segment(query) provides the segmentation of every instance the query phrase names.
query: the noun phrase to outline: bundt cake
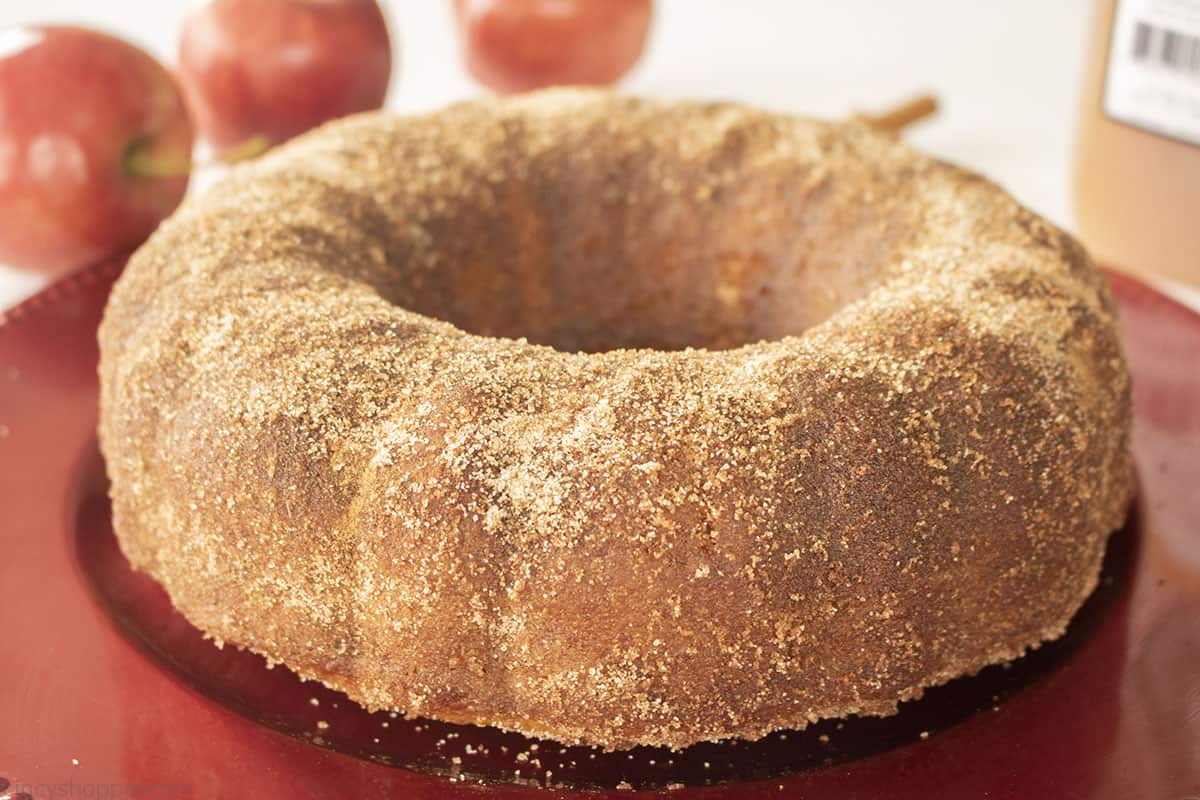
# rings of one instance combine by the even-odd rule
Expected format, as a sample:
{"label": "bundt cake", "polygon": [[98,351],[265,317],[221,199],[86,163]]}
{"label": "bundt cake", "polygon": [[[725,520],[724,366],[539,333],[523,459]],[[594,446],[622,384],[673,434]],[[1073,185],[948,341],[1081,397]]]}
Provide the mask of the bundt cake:
{"label": "bundt cake", "polygon": [[182,614],[215,639],[247,647],[372,707],[613,748],[756,736],[830,717],[888,714],[927,688],[1012,658],[1060,634],[1096,583],[1107,534],[1121,524],[1132,492],[1130,388],[1106,283],[1076,242],[983,179],[858,125],[816,122],[727,104],[637,100],[594,91],[561,90],[460,104],[422,117],[363,115],[326,126],[245,167],[185,206],[134,255],[112,293],[101,329],[101,442],[110,475],[115,531],[131,563],[160,581]]}

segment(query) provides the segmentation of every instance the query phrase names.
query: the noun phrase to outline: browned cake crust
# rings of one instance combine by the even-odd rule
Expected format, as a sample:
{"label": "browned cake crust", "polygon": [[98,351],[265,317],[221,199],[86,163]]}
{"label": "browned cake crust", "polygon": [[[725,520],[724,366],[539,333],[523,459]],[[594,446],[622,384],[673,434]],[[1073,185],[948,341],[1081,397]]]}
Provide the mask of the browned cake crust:
{"label": "browned cake crust", "polygon": [[1105,283],[1077,243],[978,176],[938,162],[855,124],[827,124],[723,104],[651,102],[583,91],[466,103],[426,117],[361,116],[325,127],[248,166],[181,210],[135,256],[114,290],[101,330],[101,442],[111,476],[115,528],[129,560],[162,583],[183,615],[215,638],[246,646],[373,707],[615,748],[759,735],[833,716],[892,713],[899,701],[1057,637],[1095,584],[1107,534],[1121,523],[1132,491],[1130,387]]}

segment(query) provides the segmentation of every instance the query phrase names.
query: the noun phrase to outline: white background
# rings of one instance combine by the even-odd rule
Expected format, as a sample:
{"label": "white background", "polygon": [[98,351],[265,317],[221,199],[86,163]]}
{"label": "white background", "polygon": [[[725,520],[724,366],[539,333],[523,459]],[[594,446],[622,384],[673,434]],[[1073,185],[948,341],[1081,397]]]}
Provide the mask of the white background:
{"label": "white background", "polygon": [[[1003,183],[1020,201],[1070,228],[1070,159],[1090,8],[1089,0],[1003,0],[999,2],[932,0],[657,0],[655,24],[646,56],[624,86],[630,92],[654,95],[742,100],[767,107],[833,118],[855,110],[877,110],[925,89],[935,91],[943,102],[943,114],[909,134],[911,142],[941,157],[970,166]],[[450,0],[391,0],[385,3],[399,52],[388,106],[399,110],[425,110],[481,92],[460,66]],[[183,0],[0,0],[0,25],[43,22],[84,24],[122,35],[169,62],[174,58],[179,19],[189,4]],[[35,291],[44,279],[0,267],[0,309]]]}

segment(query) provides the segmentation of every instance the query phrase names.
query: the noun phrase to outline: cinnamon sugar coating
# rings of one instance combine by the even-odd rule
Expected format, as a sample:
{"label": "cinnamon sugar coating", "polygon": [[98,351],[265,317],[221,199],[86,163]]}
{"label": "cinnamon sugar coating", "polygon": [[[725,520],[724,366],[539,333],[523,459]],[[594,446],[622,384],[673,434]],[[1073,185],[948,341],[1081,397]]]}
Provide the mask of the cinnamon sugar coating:
{"label": "cinnamon sugar coating", "polygon": [[1058,637],[1096,583],[1107,534],[1121,524],[1132,492],[1130,388],[1106,283],[1074,241],[979,176],[939,162],[855,124],[827,124],[723,104],[651,102],[589,91],[563,90],[458,105],[425,117],[360,116],[326,126],[245,167],[179,210],[134,257],[113,291],[101,330],[101,443],[111,477],[115,532],[132,563],[162,583],[180,612],[212,637],[250,648],[371,707],[613,748],[756,736],[832,716],[892,714],[897,702]]}

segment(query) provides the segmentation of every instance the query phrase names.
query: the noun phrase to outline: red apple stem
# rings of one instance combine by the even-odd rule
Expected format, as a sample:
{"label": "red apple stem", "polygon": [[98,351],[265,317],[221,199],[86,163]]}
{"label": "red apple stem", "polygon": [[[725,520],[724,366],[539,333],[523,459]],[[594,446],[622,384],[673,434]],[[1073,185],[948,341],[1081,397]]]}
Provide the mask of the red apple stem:
{"label": "red apple stem", "polygon": [[151,179],[181,177],[189,175],[194,167],[191,158],[165,157],[158,152],[152,139],[144,138],[135,141],[127,147],[123,160],[123,168],[126,174],[134,177]]}
{"label": "red apple stem", "polygon": [[229,165],[256,158],[266,152],[270,147],[270,142],[264,135],[255,135],[238,144],[221,151],[216,154],[213,159],[214,162]]}
{"label": "red apple stem", "polygon": [[855,113],[852,118],[883,133],[898,134],[913,124],[936,114],[939,109],[939,103],[935,95],[925,93],[877,114]]}
{"label": "red apple stem", "polygon": [[192,159],[166,158],[155,151],[154,142],[148,139],[136,141],[127,149],[123,162],[126,173],[134,177],[151,179],[162,178],[184,177],[199,169],[219,164],[230,165],[257,157],[270,148],[270,142],[263,136],[254,136],[238,144],[219,152],[209,159],[198,162]]}

